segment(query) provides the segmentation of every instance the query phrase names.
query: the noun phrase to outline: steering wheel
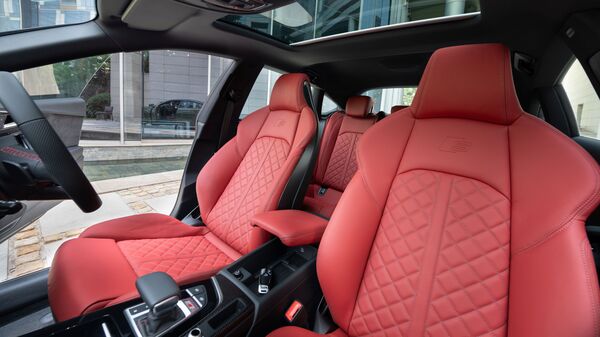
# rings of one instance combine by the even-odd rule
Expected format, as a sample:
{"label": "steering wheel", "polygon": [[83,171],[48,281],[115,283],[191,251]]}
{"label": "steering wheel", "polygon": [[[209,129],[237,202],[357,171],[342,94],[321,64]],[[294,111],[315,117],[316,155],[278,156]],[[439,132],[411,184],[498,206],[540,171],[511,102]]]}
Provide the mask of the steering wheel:
{"label": "steering wheel", "polygon": [[63,142],[26,91],[13,74],[6,72],[0,72],[0,101],[32,148],[36,152],[44,167],[51,177],[78,206],[83,212],[92,212],[98,209],[102,203],[97,193]]}

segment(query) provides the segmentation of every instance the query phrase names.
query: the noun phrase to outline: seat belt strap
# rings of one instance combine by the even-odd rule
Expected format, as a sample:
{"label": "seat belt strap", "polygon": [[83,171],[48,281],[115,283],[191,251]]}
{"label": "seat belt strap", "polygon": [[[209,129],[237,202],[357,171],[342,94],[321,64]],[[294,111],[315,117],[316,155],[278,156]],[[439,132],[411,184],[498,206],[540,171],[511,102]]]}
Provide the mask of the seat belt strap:
{"label": "seat belt strap", "polygon": [[219,137],[218,148],[220,148],[226,143],[229,134],[229,130],[233,113],[235,106],[235,92],[233,89],[227,92],[226,99],[226,104]]}

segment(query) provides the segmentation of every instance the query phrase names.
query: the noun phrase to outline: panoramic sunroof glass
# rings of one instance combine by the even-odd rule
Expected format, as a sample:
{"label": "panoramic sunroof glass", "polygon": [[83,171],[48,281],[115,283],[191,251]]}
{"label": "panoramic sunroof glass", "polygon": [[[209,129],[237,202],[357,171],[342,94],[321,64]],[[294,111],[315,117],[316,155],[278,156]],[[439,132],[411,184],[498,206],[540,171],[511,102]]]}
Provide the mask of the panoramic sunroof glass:
{"label": "panoramic sunroof glass", "polygon": [[224,21],[249,28],[290,44],[338,34],[397,24],[458,15],[479,12],[480,8],[479,0],[349,0],[300,0],[289,5],[265,13],[248,15],[230,15],[224,18]]}
{"label": "panoramic sunroof glass", "polygon": [[8,32],[18,31],[28,29],[80,23],[86,22],[92,20],[97,16],[96,5],[96,0],[2,0],[0,3],[0,34]]}

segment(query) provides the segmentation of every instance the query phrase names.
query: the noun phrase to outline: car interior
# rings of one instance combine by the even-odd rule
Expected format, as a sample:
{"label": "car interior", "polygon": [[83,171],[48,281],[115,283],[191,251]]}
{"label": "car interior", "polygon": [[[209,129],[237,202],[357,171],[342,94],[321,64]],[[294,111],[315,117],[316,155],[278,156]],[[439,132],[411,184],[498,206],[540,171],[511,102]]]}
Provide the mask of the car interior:
{"label": "car interior", "polygon": [[[592,0],[547,1],[439,0],[368,1],[310,0],[60,0],[67,9],[88,4],[94,14],[71,24],[63,13],[60,23],[6,29],[10,22],[0,20],[0,110],[8,115],[0,134],[0,242],[14,242],[20,231],[62,200],[71,200],[83,213],[92,213],[102,206],[101,194],[82,169],[82,150],[61,132],[72,127],[54,122],[46,113],[76,104],[36,95],[19,71],[92,56],[154,50],[200,52],[232,60],[215,81],[209,81],[208,97],[177,97],[157,104],[144,114],[170,121],[182,117],[194,132],[172,212],[118,216],[95,223],[58,246],[49,267],[0,282],[0,336],[186,337],[265,336],[273,337],[462,336],[600,336],[600,130],[600,2]],[[257,110],[247,111],[253,90],[264,69],[282,74],[271,81],[272,88]],[[10,7],[45,6],[45,1],[7,1],[0,5],[2,20]],[[113,119],[119,111],[101,106],[98,120]],[[572,68],[581,69],[575,80],[569,80]]]}

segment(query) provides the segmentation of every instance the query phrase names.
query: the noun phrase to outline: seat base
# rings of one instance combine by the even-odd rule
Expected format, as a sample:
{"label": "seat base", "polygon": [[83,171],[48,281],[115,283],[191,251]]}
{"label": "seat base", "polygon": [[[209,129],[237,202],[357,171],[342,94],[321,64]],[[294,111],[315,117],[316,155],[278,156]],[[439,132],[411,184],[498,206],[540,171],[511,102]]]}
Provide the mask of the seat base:
{"label": "seat base", "polygon": [[56,319],[61,321],[82,315],[138,296],[135,286],[135,281],[139,276],[158,271],[166,272],[180,284],[204,279],[213,275],[225,266],[240,257],[239,253],[230,248],[205,228],[188,226],[173,218],[159,214],[143,214],[107,221],[93,226],[82,233],[80,237],[66,242],[60,247],[55,256],[49,276],[49,301]]}

